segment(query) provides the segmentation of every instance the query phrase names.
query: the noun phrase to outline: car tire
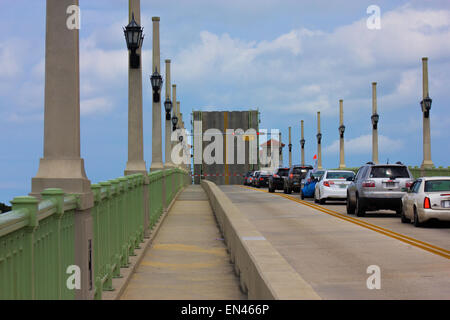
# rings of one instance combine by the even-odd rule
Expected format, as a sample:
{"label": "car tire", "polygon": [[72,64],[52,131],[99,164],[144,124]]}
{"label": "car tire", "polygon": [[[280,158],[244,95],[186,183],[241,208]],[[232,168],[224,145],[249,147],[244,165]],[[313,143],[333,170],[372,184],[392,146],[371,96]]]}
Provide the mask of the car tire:
{"label": "car tire", "polygon": [[352,215],[356,214],[355,213],[355,205],[354,207],[351,203],[349,194],[347,192],[347,197],[346,206],[347,214]]}
{"label": "car tire", "polygon": [[315,203],[319,203],[319,202],[316,196],[316,192],[314,192],[314,201]]}
{"label": "car tire", "polygon": [[403,205],[402,208],[400,218],[401,216],[401,222],[404,223],[411,223],[410,219],[406,217]]}
{"label": "car tire", "polygon": [[270,183],[268,189],[269,193],[274,193],[275,191],[275,189],[270,187]]}
{"label": "car tire", "polygon": [[292,194],[292,190],[289,186],[287,189],[287,194]]}
{"label": "car tire", "polygon": [[359,197],[360,196],[356,196],[356,215],[359,217],[364,217],[366,208],[365,210],[364,204]]}
{"label": "car tire", "polygon": [[300,196],[301,200],[304,200],[305,198],[303,193],[301,189],[300,192]]}
{"label": "car tire", "polygon": [[420,222],[419,219],[417,212],[417,210],[418,209],[414,208],[414,216],[413,223],[415,227],[422,227],[423,225],[424,224]]}

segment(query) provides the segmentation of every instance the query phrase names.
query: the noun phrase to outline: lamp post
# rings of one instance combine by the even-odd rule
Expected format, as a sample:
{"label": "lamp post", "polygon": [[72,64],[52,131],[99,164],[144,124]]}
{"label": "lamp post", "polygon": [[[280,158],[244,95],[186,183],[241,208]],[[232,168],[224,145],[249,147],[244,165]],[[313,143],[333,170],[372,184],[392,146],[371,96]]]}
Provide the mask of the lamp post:
{"label": "lamp post", "polygon": [[304,120],[301,120],[301,138],[300,142],[301,146],[301,165],[304,166],[305,164],[305,149],[304,151],[305,146],[305,142],[306,142],[304,138]]}
{"label": "lamp post", "polygon": [[[92,253],[88,247],[94,242],[93,231],[93,221],[91,212],[94,202],[90,181],[87,177],[84,165],[84,160],[81,156],[80,125],[80,83],[79,52],[79,30],[67,28],[65,13],[68,7],[74,5],[78,6],[79,0],[46,0],[45,82],[43,158],[40,159],[38,172],[31,182],[31,196],[39,198],[51,197],[59,203],[64,205],[64,194],[76,194],[78,199],[72,220],[73,224],[73,264],[79,267],[80,287],[73,291],[75,299],[93,300],[94,290],[91,281],[94,277],[94,267],[89,258]],[[30,255],[33,251],[33,242],[27,230],[23,236],[24,249]],[[46,223],[42,220],[41,230],[49,236],[57,237],[54,231],[45,231]],[[55,223],[59,224],[61,220],[59,215],[61,207],[58,205],[57,215],[53,215]],[[58,253],[47,245],[48,252],[54,256]],[[24,218],[24,223],[28,223],[28,218]],[[32,262],[23,260],[24,264]],[[19,278],[25,275],[18,273]],[[17,246],[17,254],[21,249]]]}
{"label": "lamp post", "polygon": [[152,67],[153,73],[151,77],[151,83],[153,92],[152,107],[152,161],[150,169],[152,171],[162,170],[164,166],[162,158],[162,135],[161,112],[161,101],[159,92],[162,85],[162,79],[158,71],[160,68],[160,34],[159,29],[160,17],[152,17],[153,29],[153,45],[152,52],[153,50]]}
{"label": "lamp post", "polygon": [[137,173],[146,173],[146,165],[144,160],[143,143],[143,114],[142,107],[143,103],[142,94],[142,79],[141,56],[141,50],[144,37],[143,32],[143,28],[139,25],[140,19],[140,1],[130,0],[130,5],[129,16],[130,22],[123,30],[129,54],[128,92],[128,159],[124,174],[129,175]]}
{"label": "lamp post", "polygon": [[288,144],[289,152],[289,167],[293,166],[292,165],[292,149],[291,132],[291,127],[289,127],[289,146]]}
{"label": "lamp post", "polygon": [[130,51],[129,58],[129,67],[135,69],[140,69],[140,53],[137,51],[141,49],[144,38],[143,32],[143,28],[137,23],[135,19],[134,12],[132,12],[132,17],[130,22],[124,29],[124,33],[128,50]]}
{"label": "lamp post", "polygon": [[346,127],[345,128],[344,123],[343,116],[344,118],[343,104],[343,100],[340,100],[340,125],[338,129],[339,130],[340,138],[340,158],[339,169],[343,169],[346,167],[345,164],[344,144],[344,135]]}
{"label": "lamp post", "polygon": [[166,114],[165,119],[165,167],[170,168],[174,167],[172,160],[172,147],[171,136],[172,132],[171,127],[171,114],[173,106],[171,99],[171,68],[170,70],[171,63],[170,59],[165,60],[166,68],[166,79],[165,96],[166,98],[164,103],[165,113]]}
{"label": "lamp post", "polygon": [[371,118],[372,124],[372,162],[376,164],[380,163],[379,162],[378,151],[378,128],[379,116],[377,112],[377,83],[373,81],[372,86],[372,114]]}
{"label": "lamp post", "polygon": [[318,169],[322,169],[322,158],[321,147],[322,137],[320,123],[320,112],[317,113],[318,129],[318,133],[316,137],[317,139],[317,144],[318,162]]}
{"label": "lamp post", "polygon": [[432,102],[432,100],[429,96],[428,73],[428,57],[422,58],[423,76],[423,99],[421,102],[421,107],[423,114],[423,161],[421,167],[422,169],[433,168],[434,166],[431,157],[431,148],[430,125],[430,113]]}

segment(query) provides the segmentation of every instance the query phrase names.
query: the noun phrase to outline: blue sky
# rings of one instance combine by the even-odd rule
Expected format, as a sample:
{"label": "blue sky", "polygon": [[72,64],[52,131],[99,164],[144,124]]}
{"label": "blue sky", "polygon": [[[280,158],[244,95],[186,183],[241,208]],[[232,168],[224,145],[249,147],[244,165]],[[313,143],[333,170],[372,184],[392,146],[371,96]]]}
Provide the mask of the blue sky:
{"label": "blue sky", "polygon": [[[143,54],[144,94],[144,141],[147,166],[151,164],[151,101],[149,77],[151,69],[151,16],[161,16],[161,59],[172,59],[172,81],[178,85],[178,95],[188,128],[191,110],[243,110],[257,107],[261,112],[262,128],[280,128],[286,140],[289,126],[293,126],[294,162],[300,162],[300,120],[305,120],[306,156],[311,161],[315,153],[316,111],[322,111],[324,167],[337,167],[339,158],[337,145],[339,99],[344,99],[346,134],[346,162],[348,166],[358,166],[371,159],[371,82],[378,81],[378,105],[380,117],[380,161],[402,161],[410,165],[420,165],[422,158],[422,117],[419,106],[421,98],[421,57],[429,56],[430,94],[433,99],[432,116],[432,157],[436,166],[448,166],[450,114],[449,110],[450,56],[450,2],[446,0],[386,1],[336,0],[332,1],[266,0],[215,1],[207,0],[142,0],[142,23],[146,35]],[[0,202],[9,202],[14,196],[28,194],[43,151],[45,0],[0,0],[0,116],[2,127],[0,137]],[[82,23],[80,33],[81,91],[81,139],[87,174],[93,183],[117,177],[123,173],[127,158],[127,54],[122,29],[127,22],[128,0],[80,0]],[[367,7],[374,4],[381,8],[381,30],[367,30]]]}

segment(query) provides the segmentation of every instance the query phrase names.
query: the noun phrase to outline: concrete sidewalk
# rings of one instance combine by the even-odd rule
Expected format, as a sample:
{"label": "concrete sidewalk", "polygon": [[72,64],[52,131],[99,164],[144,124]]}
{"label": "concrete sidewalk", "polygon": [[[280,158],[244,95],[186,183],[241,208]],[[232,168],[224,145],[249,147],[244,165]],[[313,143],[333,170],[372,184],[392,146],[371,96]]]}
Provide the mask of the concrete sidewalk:
{"label": "concrete sidewalk", "polygon": [[247,299],[239,287],[239,280],[235,274],[207,197],[204,191],[200,186],[190,186],[181,194],[168,214],[152,245],[148,250],[120,299],[125,300],[136,299],[143,300],[215,299],[219,300],[238,299]]}

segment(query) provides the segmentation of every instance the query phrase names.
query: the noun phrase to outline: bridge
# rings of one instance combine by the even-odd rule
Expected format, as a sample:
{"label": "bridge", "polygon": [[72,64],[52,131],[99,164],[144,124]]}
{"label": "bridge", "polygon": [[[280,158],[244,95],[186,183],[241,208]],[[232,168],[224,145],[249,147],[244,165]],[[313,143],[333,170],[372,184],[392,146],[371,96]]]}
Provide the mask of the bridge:
{"label": "bridge", "polygon": [[[142,105],[142,32],[139,0],[129,0],[129,25],[124,28],[129,54],[128,159],[123,172],[112,174],[112,179],[92,184],[86,173],[80,151],[79,32],[77,27],[78,0],[47,0],[44,150],[36,176],[31,179],[30,195],[14,197],[11,211],[0,214],[0,300],[96,300],[138,299],[149,300],[204,299],[231,300],[264,299],[301,300],[340,299],[448,299],[450,295],[449,228],[444,224],[435,228],[417,229],[401,223],[391,211],[370,213],[363,217],[348,216],[342,203],[319,205],[295,195],[269,192],[240,185],[240,178],[224,179],[226,185],[215,184],[212,177],[198,176],[194,184],[190,148],[175,85],[171,83],[171,60],[165,60],[165,98],[163,111],[161,95],[163,83],[160,60],[159,17],[153,17],[152,104],[152,162],[149,170],[144,160]],[[435,168],[431,160],[427,58],[424,61],[423,119],[424,123],[424,161],[421,167],[410,168],[415,176],[449,175],[449,168]],[[373,161],[378,162],[376,87],[373,83]],[[345,168],[343,140],[345,129],[341,102],[340,138],[340,168]],[[381,272],[382,290],[373,290],[371,274]],[[319,112],[317,139],[319,169],[322,161],[320,119]],[[292,143],[289,133],[289,165],[292,165]],[[164,141],[161,114],[165,114]],[[304,141],[302,128],[302,159],[304,163]],[[215,126],[212,120],[203,127]],[[230,180],[236,185],[227,185]]]}

